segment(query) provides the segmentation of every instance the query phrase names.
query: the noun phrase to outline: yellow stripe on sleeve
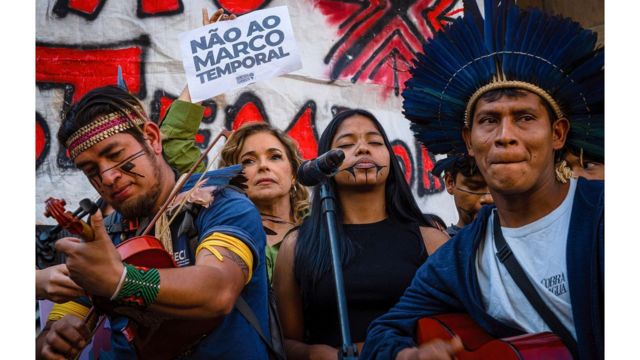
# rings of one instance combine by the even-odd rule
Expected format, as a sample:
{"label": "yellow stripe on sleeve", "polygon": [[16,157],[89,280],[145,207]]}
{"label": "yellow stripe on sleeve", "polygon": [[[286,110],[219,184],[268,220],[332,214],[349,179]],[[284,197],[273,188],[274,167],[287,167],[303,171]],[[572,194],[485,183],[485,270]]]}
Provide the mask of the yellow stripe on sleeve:
{"label": "yellow stripe on sleeve", "polygon": [[253,256],[247,245],[242,241],[232,236],[217,232],[210,235],[200,243],[196,250],[196,257],[202,249],[205,249],[212,253],[218,260],[223,261],[223,257],[215,247],[216,246],[225,248],[231,251],[240,257],[247,267],[248,271],[247,279],[245,284],[249,283],[252,277],[253,260]]}
{"label": "yellow stripe on sleeve", "polygon": [[54,304],[52,309],[48,316],[48,321],[56,321],[67,315],[73,315],[81,319],[85,318],[89,311],[89,308],[85,306],[73,301],[68,302],[59,304],[57,303]]}

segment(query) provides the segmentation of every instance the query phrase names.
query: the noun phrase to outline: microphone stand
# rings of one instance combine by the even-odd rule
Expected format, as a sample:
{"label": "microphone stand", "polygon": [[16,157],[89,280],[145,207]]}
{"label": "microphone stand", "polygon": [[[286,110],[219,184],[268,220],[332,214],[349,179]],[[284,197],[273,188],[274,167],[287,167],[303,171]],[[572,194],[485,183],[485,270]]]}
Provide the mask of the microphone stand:
{"label": "microphone stand", "polygon": [[348,318],[347,306],[342,273],[340,257],[340,251],[338,247],[335,212],[335,199],[327,183],[327,179],[320,184],[320,198],[323,214],[324,214],[329,235],[332,258],[334,278],[335,282],[337,298],[339,317],[343,343],[342,348],[338,353],[339,359],[350,360],[356,360],[358,357],[356,345],[351,340]]}

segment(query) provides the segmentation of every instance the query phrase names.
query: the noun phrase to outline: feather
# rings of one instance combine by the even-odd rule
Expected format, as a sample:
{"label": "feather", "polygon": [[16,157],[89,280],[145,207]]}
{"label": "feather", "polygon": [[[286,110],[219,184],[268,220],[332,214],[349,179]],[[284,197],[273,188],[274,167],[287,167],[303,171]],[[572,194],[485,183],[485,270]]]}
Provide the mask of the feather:
{"label": "feather", "polygon": [[423,53],[417,55],[410,70],[411,78],[406,82],[403,94],[403,114],[411,123],[411,129],[418,140],[436,154],[467,153],[461,136],[466,105],[472,94],[481,87],[494,81],[498,72],[505,75],[506,79],[528,82],[545,90],[561,107],[571,124],[566,147],[582,149],[597,157],[604,155],[604,49],[596,49],[596,34],[583,28],[576,22],[568,18],[548,15],[537,9],[522,10],[514,4],[514,0],[484,0],[484,18],[482,18],[475,0],[464,0],[464,16],[454,21],[423,44]]}
{"label": "feather", "polygon": [[[207,172],[202,180],[205,183],[201,186],[222,186],[227,185],[233,180],[237,177],[241,175],[242,170],[242,166],[239,164],[226,167],[221,169],[213,170]],[[189,190],[193,188],[199,181],[202,174],[193,174],[185,183],[180,192],[184,192]]]}
{"label": "feather", "polygon": [[117,76],[117,86],[121,89],[127,91],[125,92],[129,92],[128,88],[125,81],[123,77],[122,69],[120,65],[118,65]]}
{"label": "feather", "polygon": [[447,157],[436,162],[431,172],[433,174],[436,176],[440,176],[443,172],[448,170],[455,162],[462,158],[463,158],[464,155],[451,155]]}

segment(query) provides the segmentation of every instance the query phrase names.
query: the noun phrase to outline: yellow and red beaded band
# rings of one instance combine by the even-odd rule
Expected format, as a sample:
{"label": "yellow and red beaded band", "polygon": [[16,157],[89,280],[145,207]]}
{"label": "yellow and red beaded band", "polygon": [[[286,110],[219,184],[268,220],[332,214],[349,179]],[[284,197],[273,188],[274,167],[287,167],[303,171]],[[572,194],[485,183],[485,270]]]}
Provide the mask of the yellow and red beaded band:
{"label": "yellow and red beaded band", "polygon": [[464,124],[469,128],[471,120],[471,111],[474,107],[478,99],[484,94],[492,90],[510,88],[518,88],[530,91],[542,97],[552,108],[557,118],[563,118],[564,115],[559,105],[551,96],[551,95],[541,88],[533,84],[521,81],[495,81],[479,88],[471,97],[467,104],[464,117]]}
{"label": "yellow and red beaded band", "polygon": [[133,112],[129,112],[124,114],[120,112],[115,112],[103,116],[79,129],[67,140],[66,145],[72,160],[76,158],[80,153],[111,136],[127,130],[145,123],[145,120]]}

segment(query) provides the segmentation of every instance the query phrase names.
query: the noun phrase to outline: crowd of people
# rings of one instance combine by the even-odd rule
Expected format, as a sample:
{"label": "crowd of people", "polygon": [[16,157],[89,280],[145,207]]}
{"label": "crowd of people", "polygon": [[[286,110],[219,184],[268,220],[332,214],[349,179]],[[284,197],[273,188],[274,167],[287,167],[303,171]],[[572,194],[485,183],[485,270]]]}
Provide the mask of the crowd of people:
{"label": "crowd of people", "polygon": [[[509,2],[486,2],[482,18],[469,4],[463,16],[426,43],[403,93],[405,117],[410,120],[417,139],[436,154],[446,154],[432,172],[442,176],[458,212],[458,221],[448,227],[434,214],[423,214],[416,203],[384,129],[374,114],[358,108],[339,111],[320,135],[318,155],[338,148],[346,155],[336,174],[325,182],[336,200],[336,231],[352,340],[361,359],[448,359],[469,348],[462,337],[416,342],[416,325],[419,319],[445,313],[467,313],[479,327],[495,338],[548,331],[555,333],[575,359],[604,358],[604,144],[603,49],[595,47],[595,35],[569,20],[519,8]],[[193,140],[205,110],[191,101],[186,87],[159,125],[149,120],[140,101],[122,87],[109,86],[91,90],[66,114],[57,139],[113,212],[105,217],[100,210],[90,216],[91,239],[64,238],[57,241],[56,250],[65,254],[65,263],[36,272],[37,297],[57,302],[35,344],[38,359],[73,359],[92,339],[94,305],[108,316],[111,346],[99,358],[254,359],[339,359],[344,352],[329,241],[318,186],[309,190],[296,179],[302,160],[296,141],[267,123],[251,122],[233,132],[222,147],[217,171],[197,162],[202,154]],[[145,233],[149,224],[177,266],[166,268],[127,263],[117,247]],[[220,10],[211,16],[203,12],[203,24],[234,18]],[[183,203],[162,211],[176,193]],[[198,169],[183,186],[182,176],[192,168]],[[534,290],[540,302],[523,289],[524,282]],[[519,268],[525,279],[514,275],[513,268]]]}

